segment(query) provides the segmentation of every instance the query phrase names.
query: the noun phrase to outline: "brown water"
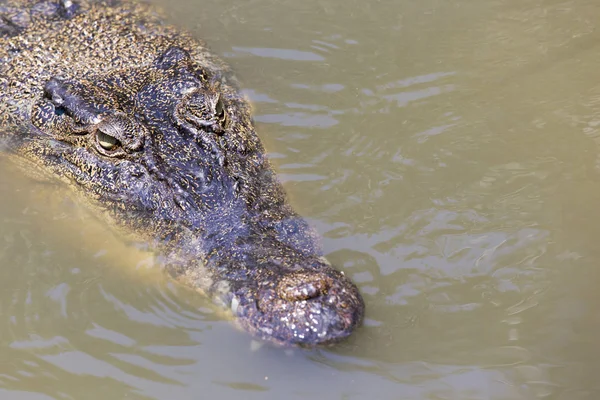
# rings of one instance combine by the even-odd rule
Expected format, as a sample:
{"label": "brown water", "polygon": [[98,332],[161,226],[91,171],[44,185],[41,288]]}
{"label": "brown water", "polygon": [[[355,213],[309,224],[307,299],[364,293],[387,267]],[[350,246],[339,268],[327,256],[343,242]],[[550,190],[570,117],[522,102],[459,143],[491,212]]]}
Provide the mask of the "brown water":
{"label": "brown water", "polygon": [[234,67],[254,103],[258,128],[298,210],[320,230],[328,257],[360,285],[368,307],[366,325],[347,342],[333,350],[286,352],[268,347],[252,350],[250,339],[213,313],[205,299],[170,282],[153,264],[151,255],[117,239],[49,187],[26,180],[5,163],[0,165],[0,399],[8,399],[456,399],[600,399],[600,289],[600,245],[600,211],[600,44],[598,2],[589,0],[374,1],[310,0],[197,1],[179,0],[171,11],[173,22],[191,28]]}

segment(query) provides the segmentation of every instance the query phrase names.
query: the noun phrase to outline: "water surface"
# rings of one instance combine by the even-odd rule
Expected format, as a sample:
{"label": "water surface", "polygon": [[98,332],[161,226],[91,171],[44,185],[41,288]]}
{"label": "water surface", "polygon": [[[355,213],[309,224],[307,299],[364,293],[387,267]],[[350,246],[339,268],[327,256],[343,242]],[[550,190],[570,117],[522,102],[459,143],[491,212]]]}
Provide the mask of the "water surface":
{"label": "water surface", "polygon": [[191,29],[234,67],[255,107],[257,127],[296,207],[320,231],[328,258],[360,285],[367,304],[367,322],[351,339],[332,350],[287,352],[269,347],[254,349],[248,336],[233,329],[197,294],[173,283],[155,267],[153,257],[135,244],[122,242],[52,187],[25,178],[6,162],[0,164],[0,399],[193,399],[208,398],[307,399],[600,399],[599,367],[600,307],[600,248],[596,243],[600,233],[600,55],[597,1],[452,0],[448,1],[235,0],[179,0],[167,3],[172,22]]}

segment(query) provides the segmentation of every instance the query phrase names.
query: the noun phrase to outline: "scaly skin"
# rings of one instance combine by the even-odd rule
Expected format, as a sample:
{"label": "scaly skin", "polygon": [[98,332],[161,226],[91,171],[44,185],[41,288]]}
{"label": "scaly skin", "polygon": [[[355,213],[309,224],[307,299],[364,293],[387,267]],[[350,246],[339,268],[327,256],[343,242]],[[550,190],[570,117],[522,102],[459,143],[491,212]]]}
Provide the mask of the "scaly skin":
{"label": "scaly skin", "polygon": [[40,175],[66,183],[92,210],[123,232],[149,242],[164,259],[167,271],[176,279],[203,292],[228,309],[239,326],[261,339],[283,345],[311,346],[334,343],[347,337],[363,321],[364,303],[355,285],[323,258],[316,234],[288,203],[254,128],[249,104],[240,93],[235,77],[224,63],[208,51],[204,44],[186,33],[162,23],[158,12],[149,5],[119,1],[21,0],[0,0],[0,138],[4,153],[28,169],[34,168]]}

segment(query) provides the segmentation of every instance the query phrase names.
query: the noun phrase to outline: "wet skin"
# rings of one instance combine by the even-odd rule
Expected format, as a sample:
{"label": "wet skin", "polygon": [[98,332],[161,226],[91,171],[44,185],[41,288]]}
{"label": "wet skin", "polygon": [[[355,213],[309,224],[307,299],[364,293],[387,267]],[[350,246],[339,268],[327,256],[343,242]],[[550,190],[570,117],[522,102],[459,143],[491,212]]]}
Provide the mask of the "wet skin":
{"label": "wet skin", "polygon": [[177,280],[198,289],[232,312],[236,324],[258,338],[285,346],[311,346],[335,343],[349,336],[363,321],[364,302],[356,286],[323,257],[317,234],[290,205],[255,131],[251,110],[229,68],[189,34],[162,23],[152,7],[133,3],[61,2],[18,0],[0,0],[0,134],[5,154],[28,168],[34,167],[47,178],[64,182],[79,199],[118,230],[148,242],[162,256],[166,270]]}

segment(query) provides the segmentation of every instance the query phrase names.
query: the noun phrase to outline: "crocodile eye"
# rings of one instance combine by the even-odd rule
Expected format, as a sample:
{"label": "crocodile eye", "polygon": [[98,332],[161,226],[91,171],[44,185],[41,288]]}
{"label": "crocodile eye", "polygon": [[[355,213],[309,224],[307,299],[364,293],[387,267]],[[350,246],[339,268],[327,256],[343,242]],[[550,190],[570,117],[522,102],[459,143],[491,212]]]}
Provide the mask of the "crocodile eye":
{"label": "crocodile eye", "polygon": [[121,145],[120,141],[114,137],[109,135],[105,133],[98,129],[97,134],[97,139],[98,143],[104,150],[111,151],[115,149]]}

